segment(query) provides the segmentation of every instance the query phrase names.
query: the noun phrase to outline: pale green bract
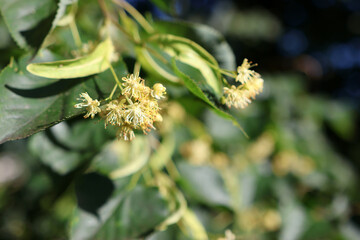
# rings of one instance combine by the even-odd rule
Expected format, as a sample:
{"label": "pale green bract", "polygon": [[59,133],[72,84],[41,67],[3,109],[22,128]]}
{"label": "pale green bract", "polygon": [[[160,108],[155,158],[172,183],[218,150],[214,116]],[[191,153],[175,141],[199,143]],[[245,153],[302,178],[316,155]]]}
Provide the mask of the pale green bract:
{"label": "pale green bract", "polygon": [[68,60],[64,60],[51,62],[39,63],[33,63],[28,65],[26,69],[31,73],[38,76],[43,77],[55,79],[68,79],[84,77],[103,72],[110,67],[110,61],[112,56],[114,52],[114,47],[112,42],[110,38],[107,38],[96,47],[95,50],[88,55],[79,58]]}

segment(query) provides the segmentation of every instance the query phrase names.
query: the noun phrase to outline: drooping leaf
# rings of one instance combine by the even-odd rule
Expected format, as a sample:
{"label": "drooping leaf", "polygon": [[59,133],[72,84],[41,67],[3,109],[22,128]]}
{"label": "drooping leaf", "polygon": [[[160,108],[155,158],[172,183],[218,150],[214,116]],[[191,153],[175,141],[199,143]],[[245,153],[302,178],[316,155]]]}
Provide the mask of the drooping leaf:
{"label": "drooping leaf", "polygon": [[38,76],[55,79],[70,79],[89,76],[95,74],[100,73],[106,70],[110,67],[110,59],[112,56],[114,49],[114,47],[110,38],[108,38],[100,43],[93,52],[88,55],[79,58],[68,60],[64,60],[51,62],[39,63],[32,63],[27,66],[27,70],[31,73]]}
{"label": "drooping leaf", "polygon": [[55,0],[34,0],[30,1],[26,0],[0,0],[0,10],[5,21],[12,36],[19,46],[23,48],[31,47],[35,49],[39,49],[45,38],[51,29],[53,25],[54,20],[61,17],[63,13],[62,9],[72,2],[71,0],[61,0],[59,3]]}
{"label": "drooping leaf", "polygon": [[[114,85],[114,80],[109,70],[98,75],[80,79],[58,80],[53,80],[37,77],[27,72],[26,65],[30,55],[21,58],[18,63],[14,62],[8,66],[1,72],[0,77],[0,143],[10,140],[18,139],[26,137],[42,130],[66,119],[82,114],[84,110],[74,108],[73,106],[77,103],[77,99],[80,93],[87,92],[93,99],[105,99],[111,91]],[[42,61],[57,60],[54,55],[45,50],[35,61]],[[118,63],[114,64],[119,77],[126,75],[126,66],[121,60]]]}

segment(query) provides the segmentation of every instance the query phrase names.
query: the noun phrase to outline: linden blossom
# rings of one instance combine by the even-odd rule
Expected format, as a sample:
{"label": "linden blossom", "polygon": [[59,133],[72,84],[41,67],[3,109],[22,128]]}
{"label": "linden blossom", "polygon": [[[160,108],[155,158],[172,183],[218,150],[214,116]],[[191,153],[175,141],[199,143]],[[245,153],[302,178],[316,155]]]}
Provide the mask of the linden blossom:
{"label": "linden blossom", "polygon": [[243,108],[247,107],[250,102],[251,104],[251,98],[255,99],[256,95],[263,91],[263,80],[261,77],[261,75],[254,71],[249,69],[250,68],[257,65],[249,63],[247,59],[244,59],[243,64],[237,68],[238,74],[235,80],[237,82],[241,82],[242,84],[238,86],[233,85],[232,84],[230,88],[226,87],[223,88],[224,92],[223,104],[226,104],[230,108],[232,105],[236,108]]}
{"label": "linden blossom", "polygon": [[117,99],[111,101],[100,108],[100,104],[98,100],[94,100],[86,93],[79,94],[83,102],[75,105],[74,107],[79,108],[87,107],[86,108],[88,112],[84,117],[86,118],[90,116],[93,118],[97,113],[101,113],[99,116],[105,120],[105,127],[109,124],[119,127],[118,134],[118,138],[130,141],[135,137],[134,131],[135,129],[142,130],[145,134],[156,127],[153,126],[154,122],[159,122],[163,120],[159,112],[160,108],[158,105],[158,100],[165,97],[162,95],[166,94],[166,88],[160,83],[155,84],[152,89],[145,85],[145,80],[139,77],[139,74],[131,75],[122,79],[125,83],[121,84],[125,87],[122,91],[122,95]]}
{"label": "linden blossom", "polygon": [[89,96],[87,92],[80,94],[80,98],[76,99],[82,101],[82,103],[79,103],[74,106],[76,108],[81,108],[86,107],[87,111],[88,111],[84,118],[88,118],[90,115],[92,119],[97,113],[101,112],[101,109],[99,107],[100,104],[98,100],[94,100]]}

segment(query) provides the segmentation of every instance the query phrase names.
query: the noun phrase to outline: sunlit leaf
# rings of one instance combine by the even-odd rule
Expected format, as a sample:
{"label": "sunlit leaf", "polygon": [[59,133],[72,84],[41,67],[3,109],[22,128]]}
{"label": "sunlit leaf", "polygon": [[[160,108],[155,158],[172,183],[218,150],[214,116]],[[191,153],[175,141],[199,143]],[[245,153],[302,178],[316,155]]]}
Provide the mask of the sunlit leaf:
{"label": "sunlit leaf", "polygon": [[79,58],[68,60],[64,60],[52,62],[38,63],[32,63],[27,66],[27,70],[31,73],[35,75],[48,78],[59,79],[70,79],[89,76],[95,74],[100,73],[106,70],[110,67],[110,62],[114,49],[114,47],[110,38],[108,38],[99,44],[93,52],[88,55]]}

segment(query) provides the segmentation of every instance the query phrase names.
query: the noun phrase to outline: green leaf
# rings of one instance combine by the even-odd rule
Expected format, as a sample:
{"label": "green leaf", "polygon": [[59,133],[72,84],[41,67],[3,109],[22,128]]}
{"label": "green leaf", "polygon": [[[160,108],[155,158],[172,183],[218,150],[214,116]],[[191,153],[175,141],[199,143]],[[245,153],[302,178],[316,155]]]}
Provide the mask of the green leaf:
{"label": "green leaf", "polygon": [[231,48],[221,33],[210,27],[202,24],[179,21],[156,21],[155,26],[156,30],[162,33],[167,34],[178,36],[189,39],[196,43],[203,48],[213,56],[214,56],[218,63],[220,67],[230,70],[235,70],[236,64],[235,60],[235,56]]}
{"label": "green leaf", "polygon": [[[169,212],[166,201],[161,195],[157,188],[146,188],[142,186],[136,186],[126,197],[120,204],[118,208],[114,213],[114,218],[110,219],[100,236],[105,236],[100,239],[118,239],[122,237],[125,238],[135,238],[152,230],[168,216]],[[109,233],[107,228],[112,225],[119,226],[113,229],[116,232]],[[109,238],[108,235],[113,236],[113,238]]]}
{"label": "green leaf", "polygon": [[[159,192],[157,188],[146,188],[142,186],[138,186],[129,192],[125,190],[128,179],[123,178],[110,199],[109,199],[100,207],[95,204],[97,208],[97,214],[92,214],[88,211],[78,210],[73,220],[73,225],[71,231],[71,240],[96,239],[131,239],[138,238],[152,230],[170,214],[166,202]],[[98,192],[93,191],[92,194],[88,195],[84,200],[88,199],[89,201],[99,193],[100,187]],[[90,184],[88,188],[97,183]]]}
{"label": "green leaf", "polygon": [[138,171],[145,166],[148,161],[150,157],[151,150],[149,140],[147,137],[139,135],[134,140],[130,142],[126,141],[118,141],[116,140],[106,145],[103,149],[94,159],[93,167],[104,174],[109,175],[113,179],[122,178],[132,174]]}
{"label": "green leaf", "polygon": [[138,47],[135,48],[137,59],[146,70],[151,73],[158,78],[164,81],[169,81],[175,83],[179,83],[180,78],[175,75],[172,69],[170,63],[172,58],[160,48],[155,46],[148,45],[148,48]]}
{"label": "green leaf", "polygon": [[355,110],[352,110],[351,107],[350,107],[345,104],[341,104],[337,102],[329,102],[327,107],[325,108],[327,109],[326,114],[324,114],[325,118],[329,123],[332,128],[338,135],[344,139],[350,139],[354,136],[355,136],[356,131],[355,122],[357,121],[354,121],[355,117]]}
{"label": "green leaf", "polygon": [[[109,190],[113,185],[109,179],[104,176],[94,174],[94,173],[83,175],[76,184],[77,197],[81,199],[81,202],[78,202],[80,208],[77,208],[71,221],[70,239],[77,240],[92,239],[114,213],[120,203],[126,195],[126,187],[130,179],[123,179],[117,182],[117,186],[115,192],[107,199],[101,199],[93,203],[88,203],[85,201],[92,201],[92,198],[98,198],[103,192],[101,185],[96,185],[96,181],[101,177],[108,187]],[[93,188],[93,191],[88,191],[89,188]]]}
{"label": "green leaf", "polygon": [[171,61],[174,57],[179,63],[179,70],[200,82],[203,82],[203,87],[214,94],[219,99],[222,95],[223,88],[221,75],[218,69],[219,67],[217,62],[207,51],[197,44],[189,39],[167,34],[162,34],[160,35],[155,35],[150,39],[151,43],[144,48],[138,48],[137,53],[139,60],[148,71],[161,78],[173,82],[179,82],[179,78],[171,67]]}
{"label": "green leaf", "polygon": [[177,166],[180,173],[181,177],[179,184],[183,188],[185,193],[193,199],[204,204],[211,206],[222,206],[226,207],[231,208],[231,201],[230,196],[225,187],[224,182],[219,172],[215,169],[209,166],[197,166],[191,165],[185,162],[180,162]]}
{"label": "green leaf", "polygon": [[54,126],[49,129],[49,133],[53,135],[57,142],[65,148],[80,152],[89,151],[98,153],[97,152],[102,149],[106,142],[115,138],[116,137],[116,133],[115,129],[107,127],[109,128],[105,129],[103,123],[97,121],[95,122],[88,119],[81,119],[77,118],[70,121],[65,121],[58,124]]}
{"label": "green leaf", "polygon": [[86,154],[62,148],[58,146],[52,141],[48,138],[45,132],[40,132],[32,137],[30,140],[29,145],[31,152],[37,157],[46,165],[50,167],[53,171],[62,175],[66,174],[78,166],[81,162],[89,157],[89,155],[87,152]]}
{"label": "green leaf", "polygon": [[150,1],[163,11],[172,15],[176,15],[176,10],[175,8],[176,0],[152,0]]}
{"label": "green leaf", "polygon": [[89,76],[95,74],[100,73],[106,70],[110,67],[110,62],[112,55],[114,51],[114,47],[110,38],[108,38],[100,43],[93,52],[88,55],[79,58],[68,60],[64,60],[52,62],[38,63],[32,63],[27,66],[27,70],[31,73],[38,76],[55,79],[70,79]]}
{"label": "green leaf", "polygon": [[95,172],[91,172],[93,173],[88,173],[81,176],[78,180],[75,185],[75,191],[77,199],[78,207],[83,210],[96,216],[99,217],[99,213],[98,212],[100,208],[104,205],[111,196],[115,188],[114,184],[110,179]]}
{"label": "green leaf", "polygon": [[222,82],[221,75],[218,71],[214,70],[209,64],[217,66],[217,62],[213,59],[205,54],[203,55],[195,50],[190,44],[182,42],[173,42],[168,49],[164,50],[172,56],[175,57],[179,65],[179,70],[184,73],[188,74],[193,78],[202,83],[203,88],[210,92],[211,92],[219,98],[222,96],[223,88]]}
{"label": "green leaf", "polygon": [[[204,88],[204,84],[196,81],[185,74],[178,69],[178,65],[176,65],[180,63],[173,61],[173,67],[174,71],[183,81],[186,87],[196,96],[201,99],[212,107],[212,109],[215,113],[224,118],[232,121],[232,123],[236,126],[243,132],[246,137],[247,135],[246,133],[234,117],[228,113],[222,110],[218,107],[219,103],[217,102],[216,101],[216,96],[212,95],[211,92],[207,91]],[[207,92],[207,94],[204,93]]]}
{"label": "green leaf", "polygon": [[165,230],[161,231],[157,231],[149,235],[144,239],[147,240],[161,240],[178,239],[183,239],[178,237],[179,233],[181,233],[181,231],[177,225],[171,225]]}
{"label": "green leaf", "polygon": [[31,137],[29,143],[29,147],[32,153],[42,161],[42,163],[46,165],[55,172],[62,175],[69,173],[87,160],[91,159],[109,140],[114,138],[115,136],[109,133],[109,129],[105,129],[103,124],[83,119],[76,119],[71,121],[71,126],[66,122],[62,122],[50,128],[43,132],[39,132]]}
{"label": "green leaf", "polygon": [[[10,140],[24,138],[62,121],[81,114],[85,111],[72,107],[77,103],[77,99],[80,93],[84,92],[88,92],[91,97],[95,99],[104,99],[109,95],[115,83],[109,70],[98,75],[86,78],[65,80],[54,80],[37,77],[26,71],[25,67],[31,56],[28,55],[21,58],[18,63],[13,62],[2,71],[0,75],[0,113],[0,143]],[[119,77],[127,75],[125,64],[121,61],[113,65]],[[47,61],[57,59],[54,55],[45,50],[35,61]]]}
{"label": "green leaf", "polygon": [[32,48],[38,49],[49,32],[52,26],[52,23],[55,18],[57,11],[57,1],[53,0],[0,0],[0,10],[5,21],[12,36],[19,46],[23,48],[34,47]]}
{"label": "green leaf", "polygon": [[[231,70],[235,70],[235,57],[229,45],[221,34],[208,26],[177,21],[167,22],[163,21],[155,22],[155,28],[160,34],[153,35],[148,40],[153,44],[149,44],[144,48],[137,48],[137,54],[139,59],[146,70],[163,79],[177,83],[179,79],[171,68],[169,58],[175,57],[179,61],[186,64],[187,68],[191,67],[199,71],[197,77],[201,76],[202,80],[209,85],[209,87],[219,99],[222,94],[222,81],[220,72],[215,69],[219,67]],[[180,69],[184,73],[188,75],[190,73]]]}

